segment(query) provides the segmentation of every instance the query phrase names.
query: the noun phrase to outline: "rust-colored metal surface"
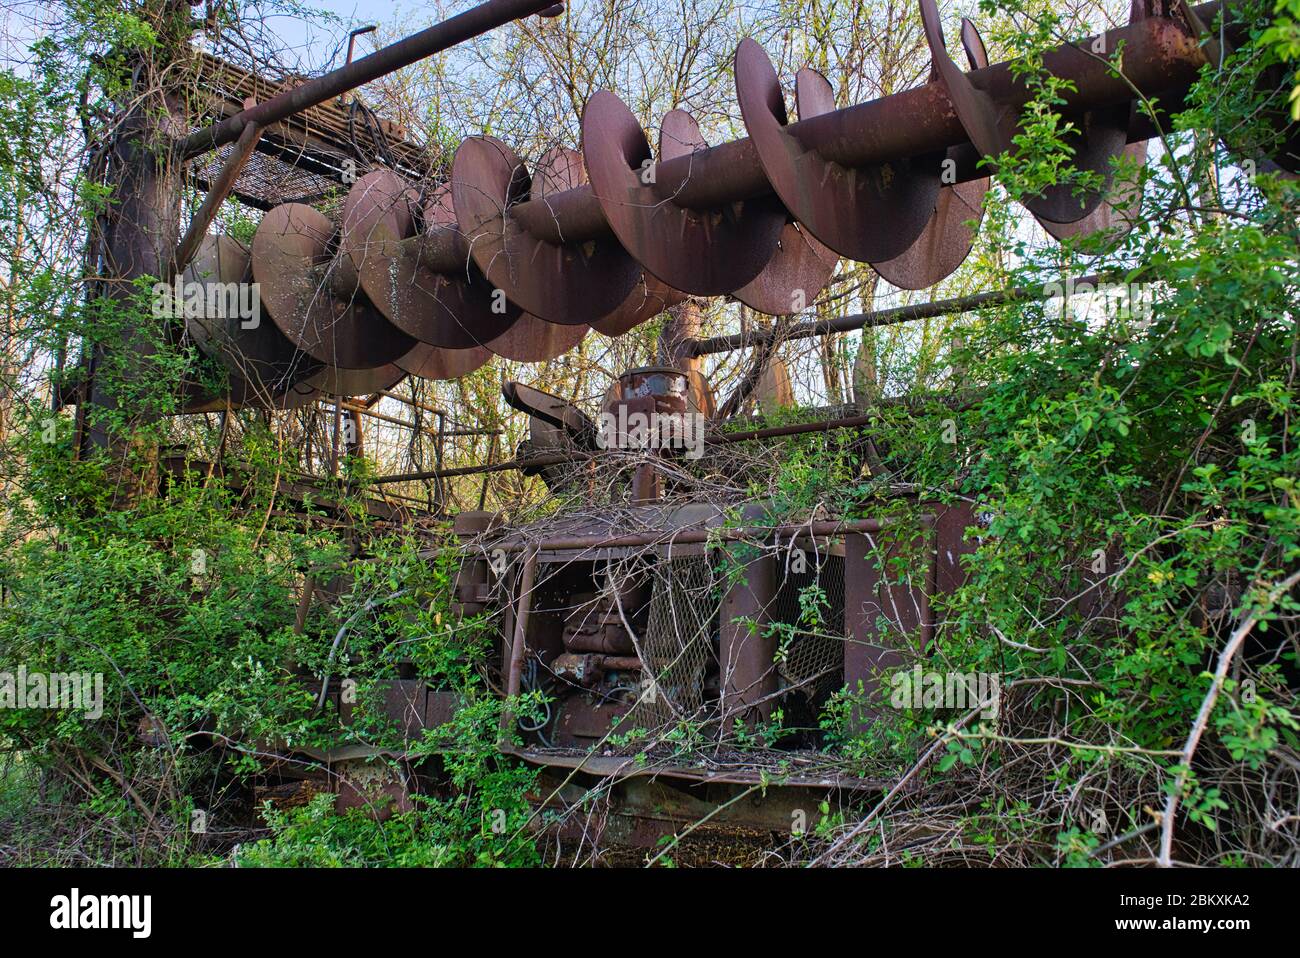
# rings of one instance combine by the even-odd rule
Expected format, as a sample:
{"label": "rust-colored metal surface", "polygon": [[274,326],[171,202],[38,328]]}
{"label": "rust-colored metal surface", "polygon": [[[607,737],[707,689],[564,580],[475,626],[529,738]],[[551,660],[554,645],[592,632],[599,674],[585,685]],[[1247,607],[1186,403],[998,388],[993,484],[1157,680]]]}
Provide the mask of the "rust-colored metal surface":
{"label": "rust-colored metal surface", "polygon": [[[584,244],[554,244],[538,238],[522,227],[511,208],[532,195],[532,180],[521,158],[503,142],[487,135],[467,139],[457,151],[452,171],[452,194],[460,227],[469,241],[472,258],[494,288],[502,290],[506,298],[540,319],[559,324],[588,324],[617,310],[635,287],[640,271],[635,260],[616,242],[596,239]],[[564,175],[559,169],[544,176],[539,187]],[[545,188],[538,188],[538,203],[546,204]]]}
{"label": "rust-colored metal surface", "polygon": [[1133,227],[1140,216],[1141,196],[1141,171],[1147,162],[1148,142],[1144,140],[1127,145],[1121,154],[1124,164],[1132,167],[1137,174],[1138,179],[1126,179],[1121,182],[1112,181],[1111,191],[1089,215],[1071,223],[1056,223],[1040,218],[1039,222],[1048,233],[1058,240],[1074,237],[1096,236],[1103,250],[1115,247]]}
{"label": "rust-colored metal surface", "polygon": [[503,385],[503,397],[511,407],[563,430],[575,439],[585,439],[584,445],[590,445],[595,432],[594,424],[574,403],[518,382],[508,382]]}
{"label": "rust-colored metal surface", "polygon": [[751,725],[768,720],[776,703],[773,695],[777,686],[777,673],[774,659],[778,644],[776,633],[769,629],[770,613],[776,594],[776,557],[765,552],[745,565],[743,577],[730,588],[724,597],[720,614],[719,658],[721,671],[721,706],[722,728],[729,728],[737,719]]}
{"label": "rust-colored metal surface", "polygon": [[[800,765],[816,766],[816,759],[788,743],[776,746],[767,758],[753,753],[722,759],[740,726],[764,722],[780,707],[788,714],[815,695],[820,703],[845,679],[853,690],[859,677],[870,683],[890,661],[902,661],[903,642],[928,643],[933,633],[932,596],[961,586],[961,558],[971,547],[962,534],[975,520],[968,506],[922,512],[917,526],[887,519],[822,520],[793,525],[766,525],[761,504],[745,511],[743,528],[730,527],[720,509],[699,504],[689,507],[631,506],[617,524],[579,516],[548,534],[504,527],[470,552],[466,581],[484,576],[473,564],[495,549],[523,553],[523,576],[505,577],[506,591],[483,604],[515,608],[502,661],[503,687],[511,694],[537,688],[540,674],[554,676],[554,703],[541,725],[527,719],[519,724],[529,761],[608,777],[645,764],[612,737],[658,716],[671,723],[685,707],[710,743],[696,762],[689,751],[675,753],[676,760],[650,762],[656,776],[697,781],[761,781],[765,768],[773,781],[841,787],[846,783],[833,768],[800,776]],[[702,623],[717,638],[716,655],[707,651],[698,670],[677,668],[673,647],[656,648],[654,608],[671,593],[674,620]],[[684,589],[681,578],[687,566],[708,565],[727,550],[745,567],[727,588]],[[826,619],[814,634],[799,631],[797,594],[810,582],[821,583],[829,599]],[[793,571],[782,559],[795,546],[817,554],[811,572]],[[829,660],[820,672],[799,672],[809,646]],[[632,377],[655,393],[658,370]],[[890,560],[890,582],[881,581],[875,560]],[[896,582],[898,559],[916,574]],[[623,546],[636,549],[637,565],[627,565],[630,554],[612,551]],[[470,588],[471,602],[487,591]],[[650,702],[637,690],[655,689]]]}
{"label": "rust-colored metal surface", "polygon": [[543,362],[557,357],[577,347],[586,337],[591,328],[584,325],[563,325],[547,322],[524,312],[511,327],[502,334],[486,343],[487,348],[494,354],[510,360],[522,362]]}
{"label": "rust-colored metal surface", "polygon": [[[941,182],[941,156],[897,157],[890,163],[848,168],[827,158],[789,129],[780,83],[767,55],[756,42],[748,39],[740,43],[734,59],[737,93],[746,127],[774,190],[794,216],[814,236],[841,255],[868,263],[895,258],[912,245],[925,227],[937,200]],[[800,119],[833,112],[834,98],[828,82],[814,71],[804,71],[798,87]],[[903,117],[888,117],[888,122],[904,122]]]}
{"label": "rust-colored metal surface", "polygon": [[786,362],[780,357],[773,357],[762,374],[754,390],[754,397],[760,410],[768,414],[793,407],[795,403],[793,384]]}
{"label": "rust-colored metal surface", "polygon": [[333,225],[325,215],[304,204],[285,204],[265,214],[254,237],[252,256],[254,277],[261,287],[262,302],[283,334],[296,346],[321,363],[347,369],[370,369],[390,363],[410,350],[415,340],[392,325],[361,297],[341,298],[329,285],[324,271],[332,264]]}
{"label": "rust-colored metal surface", "polygon": [[[934,595],[939,564],[937,522],[919,536],[895,530],[879,535],[861,534],[845,536],[845,626],[847,635],[843,663],[844,682],[852,690],[865,692],[867,700],[877,700],[883,671],[904,664],[909,657],[924,653],[935,628],[929,598]],[[950,557],[943,565],[951,574],[960,575],[959,561],[961,530],[951,522],[945,525],[944,543]],[[860,723],[867,723],[872,715],[864,709],[855,718]]]}
{"label": "rust-colored metal surface", "polygon": [[[737,201],[717,210],[699,211],[683,206],[653,174],[653,158],[648,141],[634,115],[615,94],[602,90],[589,99],[582,118],[583,152],[593,191],[612,230],[629,253],[659,280],[673,288],[695,295],[726,295],[754,280],[775,254],[785,220],[784,212],[771,196]],[[696,150],[687,148],[698,136],[693,120],[679,110],[667,115],[659,143],[689,164]]]}
{"label": "rust-colored metal surface", "polygon": [[650,274],[644,273],[626,299],[615,312],[592,322],[592,328],[604,335],[614,337],[621,336],[686,299],[686,295],[669,287]]}
{"label": "rust-colored metal surface", "polygon": [[[923,289],[934,285],[955,271],[968,256],[973,246],[984,211],[984,201],[992,180],[988,176],[960,183],[955,182],[955,171],[969,159],[969,148],[954,147],[945,151],[943,185],[936,200],[934,211],[919,237],[908,249],[893,259],[872,263],[873,268],[889,283],[903,289]],[[963,43],[972,70],[988,67],[987,53],[978,32],[971,26],[969,30],[963,29]],[[937,68],[932,66],[931,81],[938,80]]]}
{"label": "rust-colored metal surface", "polygon": [[[591,322],[591,327],[608,336],[621,335],[684,299],[686,295],[673,289],[643,272],[625,299],[614,311]],[[551,197],[564,196],[588,184],[582,154],[576,150],[557,146],[549,149],[537,163],[534,174],[531,196],[540,202],[542,207],[548,209]]]}
{"label": "rust-colored metal surface", "polygon": [[690,411],[701,415],[707,420],[712,420],[717,412],[717,404],[712,386],[707,377],[697,369],[689,368],[686,373],[688,380],[688,406]]}
{"label": "rust-colored metal surface", "polygon": [[452,350],[443,349],[418,342],[411,350],[396,360],[394,364],[411,375],[432,380],[446,380],[457,379],[476,370],[490,361],[493,355],[486,347]]}
{"label": "rust-colored metal surface", "polygon": [[[828,284],[839,257],[814,238],[785,212],[785,221],[775,251],[757,277],[734,291],[733,295],[744,304],[764,313],[777,315],[803,311]],[[664,117],[660,138],[660,160],[664,161],[706,150],[707,145],[693,117],[684,110],[674,110]]]}
{"label": "rust-colored metal surface", "polygon": [[[352,187],[344,204],[341,247],[356,269],[361,290],[384,316],[409,336],[433,346],[460,349],[483,345],[510,329],[520,314],[519,308],[501,296],[494,299],[490,286],[470,261],[469,248],[457,225],[448,186],[441,187],[424,206],[417,192],[395,173],[380,169],[363,177]],[[417,235],[417,224],[423,222],[424,230]],[[419,208],[419,219],[412,213]]]}
{"label": "rust-colored metal surface", "polygon": [[[870,263],[886,281],[903,288],[928,288],[956,270],[971,250],[990,179],[980,160],[1010,150],[1029,91],[1013,63],[988,64],[982,39],[968,21],[960,31],[971,70],[963,73],[948,53],[935,0],[918,0],[932,63],[929,82],[873,101],[839,108],[826,78],[807,68],[794,78],[798,120],[791,122],[776,71],[758,43],[745,39],[734,53],[735,83],[748,138],[709,147],[691,115],[674,109],[662,118],[656,157],[636,117],[612,91],[597,92],[583,110],[581,151],[556,145],[529,167],[507,144],[488,136],[470,137],[456,152],[449,181],[410,182],[387,170],[372,171],[355,184],[344,203],[341,230],[312,208],[290,203],[268,212],[253,241],[252,264],[266,310],[291,347],[336,370],[373,370],[393,364],[414,375],[453,375],[480,366],[489,352],[521,362],[544,362],[578,346],[588,329],[618,337],[690,295],[730,295],[757,311],[778,315],[802,312],[825,287],[840,256]],[[1141,163],[1152,124],[1134,113],[1139,95],[1176,106],[1206,57],[1183,16],[1147,16],[1146,4],[1135,3],[1129,25],[1043,54],[1044,69],[1071,82],[1061,109],[1074,128],[1075,166],[1097,175],[1104,188],[1079,197],[1069,182],[1026,204],[1050,234],[1060,239],[1098,234],[1112,245],[1141,211],[1139,191],[1112,182],[1113,161],[1121,155]],[[229,348],[215,347],[217,329],[195,333],[232,374],[231,397],[247,402],[255,379],[272,394],[303,370],[268,331],[226,329]],[[1118,50],[1124,48],[1124,77],[1089,49]],[[1212,21],[1220,8],[1208,3],[1195,12]],[[471,353],[455,360],[432,351],[434,347]]]}
{"label": "rust-colored metal surface", "polygon": [[[987,86],[980,83],[978,76],[964,73],[951,58],[944,42],[936,0],[919,0],[922,19],[934,66],[965,131],[982,155],[992,157],[1015,150],[1014,138],[1019,132],[1019,114],[1006,110]],[[1074,151],[1073,164],[1078,171],[1095,174],[1109,187],[1112,172],[1110,161],[1126,145],[1130,104],[1113,104],[1084,112],[1069,142]],[[1026,200],[1026,205],[1037,218],[1055,223],[1071,223],[1086,217],[1101,203],[1106,188],[1076,195],[1076,185],[1067,183],[1046,188],[1040,198]],[[973,26],[963,20],[963,30],[974,30]]]}
{"label": "rust-colored metal surface", "polygon": [[[237,380],[242,381],[248,394],[278,395],[294,382],[307,378],[320,365],[294,347],[268,316],[263,315],[258,300],[261,291],[250,288],[253,278],[250,253],[245,246],[230,236],[209,236],[204,238],[184,275],[185,283],[219,291],[215,297],[204,296],[203,308],[192,315],[186,309],[186,330],[201,351],[215,359]],[[232,393],[238,389],[232,380]]]}
{"label": "rust-colored metal surface", "polygon": [[317,389],[304,383],[299,383],[292,386],[282,394],[276,398],[274,404],[276,408],[285,409],[293,409],[304,408],[318,401],[324,394]]}
{"label": "rust-colored metal surface", "polygon": [[406,377],[407,372],[395,364],[389,364],[374,369],[354,370],[332,367],[325,367],[306,381],[305,385],[311,386],[323,394],[339,396],[359,396],[371,394],[383,389],[390,389]]}

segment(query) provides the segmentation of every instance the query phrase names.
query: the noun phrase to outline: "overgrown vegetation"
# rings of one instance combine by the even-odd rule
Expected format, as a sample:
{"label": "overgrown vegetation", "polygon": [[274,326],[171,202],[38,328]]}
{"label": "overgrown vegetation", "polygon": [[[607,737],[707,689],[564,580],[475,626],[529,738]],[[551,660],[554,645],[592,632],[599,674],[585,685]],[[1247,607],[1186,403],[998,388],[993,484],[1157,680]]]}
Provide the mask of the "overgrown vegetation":
{"label": "overgrown vegetation", "polygon": [[[858,434],[814,434],[783,442],[774,469],[751,472],[729,502],[763,501],[773,522],[877,514],[888,493],[905,484],[924,502],[969,502],[980,519],[964,586],[943,601],[933,646],[902,667],[999,676],[996,718],[982,709],[888,708],[859,689],[837,690],[811,724],[829,765],[847,773],[923,780],[927,788],[821,814],[781,850],[783,861],[869,863],[1086,865],[1183,862],[1254,866],[1300,863],[1300,673],[1296,625],[1300,546],[1300,328],[1300,190],[1262,160],[1277,149],[1277,117],[1294,109],[1299,52],[1294,0],[1257,6],[1249,41],[1207,63],[1174,129],[1161,129],[1144,168],[1122,163],[1113,175],[1140,183],[1143,215],[1115,247],[1081,241],[1046,247],[1014,204],[1064,182],[1082,192],[1099,184],[1070,174],[1071,129],[1058,110],[1066,82],[1041,74],[1041,52],[1080,32],[1038,2],[985,0],[980,11],[998,48],[1022,56],[1032,97],[1014,154],[996,158],[997,183],[966,278],[989,285],[1035,287],[1098,271],[1129,292],[1125,301],[1028,300],[967,316],[898,357],[871,334],[859,344],[872,372],[873,458],[864,465]],[[105,214],[102,143],[92,135],[84,168],[46,149],[71,116],[99,132],[133,64],[176,39],[140,6],[82,0],[66,6],[72,32],[36,42],[30,63],[0,72],[0,298],[8,317],[3,418],[0,671],[103,674],[103,717],[68,710],[0,709],[0,858],[20,864],[525,865],[541,861],[530,835],[535,774],[498,750],[502,712],[545,708],[536,692],[507,703],[488,679],[496,625],[453,614],[455,552],[441,523],[396,533],[373,523],[363,498],[375,463],[345,461],[326,521],[304,521],[281,508],[302,438],[255,412],[175,418],[196,356],[149,318],[147,297],[93,284],[72,241]],[[274,793],[311,764],[281,757],[350,745],[379,751],[367,774],[388,782],[416,767],[436,784],[406,808],[337,812],[328,793],[291,805]],[[97,422],[52,412],[47,384],[76,385],[81,344],[127,337],[145,341],[152,372]],[[382,716],[378,700],[387,680],[410,672],[459,697],[452,722],[411,739]],[[734,729],[735,745],[762,751],[794,731],[779,710],[767,725]],[[456,387],[467,409],[500,419],[494,373]],[[185,444],[187,461],[155,495],[123,497],[124,486],[149,487],[168,444]],[[356,699],[349,725],[316,704],[323,676]],[[339,599],[294,619],[306,579],[338,583]],[[826,597],[811,587],[800,596],[800,630],[823,628]],[[521,503],[512,487],[491,497],[519,515],[555,511],[556,502]],[[586,368],[558,370],[553,388],[581,396]],[[699,746],[698,729],[679,727],[663,738],[681,754]],[[112,433],[111,454],[87,449],[86,429]],[[611,744],[641,748],[640,733],[621,732]],[[885,395],[898,381],[916,385],[914,396]]]}

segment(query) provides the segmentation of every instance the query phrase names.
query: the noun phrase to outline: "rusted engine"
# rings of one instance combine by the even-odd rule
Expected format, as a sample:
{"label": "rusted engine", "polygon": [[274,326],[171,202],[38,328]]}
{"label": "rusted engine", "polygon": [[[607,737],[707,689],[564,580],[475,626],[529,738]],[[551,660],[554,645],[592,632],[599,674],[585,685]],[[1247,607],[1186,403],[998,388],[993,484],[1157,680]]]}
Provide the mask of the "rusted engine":
{"label": "rusted engine", "polygon": [[[547,702],[538,716],[515,717],[528,760],[608,773],[665,737],[692,736],[692,750],[721,754],[758,729],[775,752],[819,748],[818,716],[831,694],[846,688],[861,700],[854,721],[868,723],[882,671],[925,649],[937,625],[933,599],[961,584],[961,556],[973,546],[964,536],[976,523],[969,507],[922,503],[904,495],[882,505],[879,516],[819,516],[796,523],[771,520],[766,503],[724,505],[672,497],[671,442],[657,443],[626,429],[656,413],[661,435],[682,436],[692,407],[686,374],[660,368],[632,371],[606,399],[601,425],[624,445],[637,440],[643,453],[628,464],[627,504],[511,528],[491,513],[461,513],[455,524],[466,554],[455,590],[464,613],[495,613],[499,620],[498,679],[507,696],[536,692]],[[551,449],[567,442],[580,453],[597,432],[581,413],[544,394],[508,383],[506,398],[551,427]],[[680,761],[657,766],[660,774],[690,779],[709,776],[700,762]],[[569,487],[584,482],[582,465],[547,481]]]}

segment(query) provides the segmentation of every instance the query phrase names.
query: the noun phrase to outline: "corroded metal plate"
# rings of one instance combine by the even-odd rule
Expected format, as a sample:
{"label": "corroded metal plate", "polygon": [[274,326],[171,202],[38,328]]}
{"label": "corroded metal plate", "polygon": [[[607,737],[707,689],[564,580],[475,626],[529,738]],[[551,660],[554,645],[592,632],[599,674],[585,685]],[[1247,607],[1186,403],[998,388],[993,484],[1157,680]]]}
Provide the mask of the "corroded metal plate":
{"label": "corroded metal plate", "polygon": [[522,160],[503,142],[487,135],[467,138],[458,149],[453,163],[452,194],[457,219],[470,245],[471,256],[490,284],[523,310],[551,323],[585,325],[617,310],[635,286],[639,272],[637,264],[618,243],[605,238],[577,244],[554,244],[532,236],[510,213],[510,207],[531,197],[532,182]]}
{"label": "corroded metal plate", "polygon": [[621,243],[646,270],[668,286],[693,295],[728,295],[754,281],[776,254],[787,214],[772,197],[736,202],[720,210],[698,211],[679,206],[645,180],[653,170],[650,146],[636,118],[618,96],[605,90],[591,96],[582,114],[583,154],[591,185],[609,224]]}
{"label": "corroded metal plate", "polygon": [[333,261],[334,226],[326,216],[309,206],[293,203],[281,205],[266,213],[254,237],[252,256],[254,279],[260,284],[263,305],[289,341],[321,363],[347,369],[369,369],[388,364],[411,349],[414,340],[391,324],[361,296],[345,299],[335,294],[328,277]]}
{"label": "corroded metal plate", "polygon": [[[393,172],[381,169],[359,179],[350,192],[343,208],[342,247],[355,266],[362,291],[387,319],[408,335],[424,343],[449,348],[479,347],[509,328],[521,311],[504,297],[493,298],[491,286],[470,261],[468,244],[462,239],[451,204],[450,188],[445,185],[434,193],[417,218],[413,211],[420,206],[418,194]],[[433,268],[425,251],[436,244],[450,249],[451,270],[441,272]]]}
{"label": "corroded metal plate", "polygon": [[[773,189],[796,220],[816,239],[842,256],[869,263],[891,259],[905,252],[919,237],[934,210],[940,186],[941,158],[917,157],[871,167],[851,168],[826,160],[789,130],[784,97],[774,68],[762,47],[750,38],[739,44],[733,61],[737,93],[746,128]],[[834,108],[829,84],[818,75],[803,74],[800,90],[800,115],[821,113]]]}

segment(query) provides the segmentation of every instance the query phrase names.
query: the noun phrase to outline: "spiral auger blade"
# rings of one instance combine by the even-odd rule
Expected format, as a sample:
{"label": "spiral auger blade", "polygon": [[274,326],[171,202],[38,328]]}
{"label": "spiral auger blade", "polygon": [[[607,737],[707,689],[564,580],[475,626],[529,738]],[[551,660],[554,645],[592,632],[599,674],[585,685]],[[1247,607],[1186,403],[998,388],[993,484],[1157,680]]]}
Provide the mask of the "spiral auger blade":
{"label": "spiral auger blade", "polygon": [[[230,236],[210,235],[204,238],[196,255],[184,272],[184,281],[206,290],[210,284],[219,284],[225,303],[212,316],[204,309],[186,313],[186,332],[202,353],[215,360],[228,375],[227,392],[235,405],[273,406],[294,385],[307,379],[320,369],[320,364],[296,348],[279,330],[270,317],[261,315],[260,304],[241,302],[253,298],[247,284],[252,281],[251,253],[244,244]],[[231,309],[230,289],[242,301]],[[244,315],[244,305],[258,306],[248,315]]]}
{"label": "spiral auger blade", "polygon": [[[826,157],[789,129],[784,99],[774,67],[761,45],[749,38],[739,44],[734,59],[736,89],[745,125],[771,186],[795,221],[825,247],[846,258],[868,263],[889,260],[901,255],[917,241],[930,219],[941,188],[942,156],[905,157],[890,163],[851,168]],[[827,88],[806,94],[799,110],[817,114],[833,111],[834,105]],[[811,76],[804,75],[805,87],[815,82]]]}
{"label": "spiral auger blade", "polygon": [[[1027,208],[1041,223],[1072,224],[1084,219],[1102,203],[1112,181],[1112,159],[1122,153],[1127,145],[1131,105],[1124,103],[1085,112],[1068,137],[1068,145],[1073,149],[1072,166],[1081,172],[1091,173],[1100,178],[1103,187],[1079,195],[1075,184],[1065,183],[1046,188],[1041,196],[1024,201]],[[919,0],[923,25],[933,64],[968,137],[983,157],[994,157],[1015,151],[1014,139],[1020,131],[1020,112],[1001,103],[981,71],[967,74],[958,67],[947,51],[936,0]],[[1089,55],[1079,51],[1080,58]]]}
{"label": "spiral auger blade", "polygon": [[[613,291],[581,298],[581,314],[592,314],[594,326],[609,335],[621,335],[685,297],[649,276],[609,237],[593,258],[590,242],[567,249],[555,244],[505,273],[505,289],[486,278],[471,244],[486,234],[467,235],[456,209],[454,184],[447,182],[422,191],[390,170],[378,169],[360,178],[345,197],[338,226],[315,208],[289,203],[268,212],[257,232],[248,272],[264,283],[263,295],[270,318],[260,341],[245,329],[228,330],[229,348],[223,351],[210,323],[199,325],[191,335],[230,368],[230,396],[242,405],[251,391],[243,380],[251,360],[292,366],[290,370],[276,369],[276,393],[289,403],[313,390],[326,394],[355,395],[389,387],[408,374],[429,379],[454,379],[473,371],[496,355],[518,362],[544,362],[577,347],[592,328],[566,307],[567,322],[553,322],[524,311],[515,299],[541,289],[540,276],[560,274],[573,297],[604,271],[599,258],[618,260],[629,273]],[[540,202],[587,183],[580,152],[558,147],[543,156],[526,193],[506,191],[515,200],[531,198]],[[493,254],[510,257],[533,242],[525,230],[503,216],[498,225],[514,232],[513,247]],[[196,268],[210,269],[219,246],[234,263],[233,240],[211,238]],[[290,371],[301,388],[285,396]],[[501,171],[488,167],[479,185]],[[535,271],[521,279],[521,268]]]}
{"label": "spiral auger blade", "polygon": [[387,365],[410,350],[416,340],[390,323],[357,291],[357,275],[345,260],[332,257],[336,228],[329,218],[308,205],[293,203],[275,207],[264,216],[253,239],[252,256],[254,277],[261,289],[262,302],[279,329],[295,346],[320,363],[344,369],[362,370]]}
{"label": "spiral auger blade", "polygon": [[613,313],[592,322],[592,328],[601,334],[611,337],[622,336],[643,323],[687,299],[687,295],[663,283],[650,274],[643,272],[639,280],[622,304]]}
{"label": "spiral auger blade", "polygon": [[494,296],[492,288],[470,260],[469,247],[456,220],[449,189],[441,186],[425,201],[417,191],[391,170],[377,170],[357,180],[344,202],[340,246],[357,273],[361,291],[394,326],[420,342],[447,349],[479,348],[508,330],[521,314],[519,308],[501,296]]}
{"label": "spiral auger blade", "polygon": [[395,362],[371,369],[345,369],[338,367],[328,366],[306,381],[305,385],[312,386],[324,395],[343,396],[353,396],[368,395],[380,390],[390,389],[402,381],[408,373]]}
{"label": "spiral auger blade", "polygon": [[[907,250],[893,259],[873,262],[872,266],[887,282],[900,289],[918,290],[933,286],[957,270],[972,250],[984,212],[984,204],[992,179],[986,176],[955,183],[957,170],[972,159],[970,147],[961,146],[948,149],[943,159],[942,185],[932,214],[921,234]],[[972,70],[989,66],[986,49],[974,26],[965,20],[962,38],[967,58]],[[939,79],[938,68],[932,61],[930,79],[936,83]],[[806,115],[802,98],[799,107],[801,117]],[[803,95],[804,85],[799,85],[799,93]]]}
{"label": "spiral auger blade", "polygon": [[529,363],[545,362],[556,358],[579,346],[590,331],[590,327],[583,325],[564,325],[548,322],[524,312],[515,324],[502,335],[487,344],[492,354],[511,361]]}
{"label": "spiral auger blade", "polygon": [[1141,169],[1147,163],[1148,143],[1145,139],[1126,145],[1120,155],[1124,158],[1122,164],[1135,169],[1138,173],[1136,179],[1112,183],[1109,191],[1100,205],[1087,216],[1074,222],[1062,224],[1039,218],[1039,222],[1050,235],[1059,240],[1075,237],[1099,236],[1100,251],[1114,249],[1139,219],[1142,198]]}
{"label": "spiral auger blade", "polygon": [[[776,248],[756,278],[731,292],[736,299],[758,312],[775,316],[801,312],[827,286],[839,257],[810,235],[782,208],[784,220]],[[659,159],[664,161],[698,152],[708,147],[693,116],[684,110],[676,109],[665,115],[661,125]]]}
{"label": "spiral auger blade", "polygon": [[396,360],[394,364],[411,375],[421,378],[438,381],[456,380],[480,368],[491,360],[494,354],[486,347],[450,350],[418,342],[408,353]]}
{"label": "spiral auger blade", "polygon": [[[492,136],[477,136],[466,139],[457,150],[453,164],[452,195],[459,224],[469,242],[472,258],[491,284],[520,309],[552,324],[587,325],[617,310],[638,283],[639,267],[614,239],[599,238],[583,244],[547,242],[517,218],[515,207],[532,198],[532,179],[522,159],[510,147]],[[545,217],[545,203],[529,203],[530,210]]]}
{"label": "spiral auger blade", "polygon": [[[693,116],[680,108],[663,116],[655,149],[629,107],[611,91],[591,95],[581,116],[581,150],[553,146],[530,168],[508,145],[490,136],[469,137],[457,149],[448,182],[416,185],[382,168],[363,176],[347,194],[338,224],[308,205],[289,203],[267,212],[248,252],[228,238],[209,238],[188,274],[235,282],[249,275],[261,286],[262,329],[230,321],[188,321],[191,338],[228,373],[230,398],[242,404],[294,405],[322,393],[372,392],[405,375],[445,380],[467,374],[497,356],[520,362],[545,362],[581,345],[591,331],[619,337],[689,296],[730,296],[756,311],[777,315],[801,312],[826,288],[841,257],[868,264],[896,288],[927,289],[957,270],[973,248],[991,181],[981,162],[1013,153],[1030,91],[1012,63],[991,64],[977,29],[963,19],[960,34],[969,70],[963,71],[949,53],[935,0],[918,0],[931,66],[928,83],[839,110],[830,82],[808,67],[794,77],[794,120],[775,68],[760,44],[746,38],[734,53],[735,86],[748,138],[710,147]],[[1072,81],[1064,105],[1073,168],[1093,173],[1102,187],[1082,194],[1070,177],[1024,205],[1055,239],[1097,236],[1101,246],[1116,244],[1141,214],[1141,180],[1116,182],[1114,168],[1143,166],[1156,120],[1137,113],[1139,93],[1167,114],[1199,75],[1209,44],[1229,45],[1245,25],[1228,23],[1221,37],[1197,36],[1204,27],[1184,4],[1178,12],[1154,11],[1151,0],[1132,0],[1129,25],[1042,53],[1043,68]],[[1300,125],[1270,115],[1281,140],[1280,168],[1300,171]],[[1105,58],[1124,48],[1123,78]]]}
{"label": "spiral auger blade", "polygon": [[[620,336],[686,298],[685,294],[671,288],[642,271],[626,298],[611,312],[592,321],[590,327],[607,336]],[[544,207],[549,205],[549,200],[590,185],[583,157],[579,150],[561,146],[555,146],[547,150],[535,166],[531,195],[542,202]]]}
{"label": "spiral auger blade", "polygon": [[[1038,220],[1048,234],[1059,240],[1078,236],[1085,237],[1100,234],[1100,246],[1106,250],[1117,245],[1132,228],[1140,214],[1142,187],[1141,169],[1145,166],[1148,154],[1148,140],[1125,137],[1130,140],[1117,155],[1121,157],[1120,166],[1133,169],[1138,174],[1135,179],[1118,182],[1112,177],[1100,204],[1088,215],[1069,223],[1060,223],[1038,216]],[[1147,0],[1131,0],[1129,23],[1135,23],[1147,17]],[[1125,125],[1126,132],[1136,127],[1136,104],[1130,106]],[[962,21],[963,35],[975,29],[967,19]]]}
{"label": "spiral auger blade", "polygon": [[[512,327],[486,345],[494,354],[509,360],[521,362],[542,362],[551,360],[577,347],[587,336],[591,327],[584,323],[551,323],[525,311]],[[535,165],[530,186],[530,197],[545,204],[546,198],[580,186],[583,180],[580,154],[570,149],[557,146],[546,151]]]}
{"label": "spiral auger blade", "polygon": [[[592,190],[611,230],[625,249],[651,275],[670,288],[692,295],[706,296],[727,295],[755,280],[776,253],[787,217],[779,202],[770,196],[727,203],[714,208],[695,209],[681,204],[682,183],[658,177],[650,145],[632,111],[613,92],[599,91],[588,100],[582,116],[582,150]],[[660,143],[672,143],[671,132]]]}

